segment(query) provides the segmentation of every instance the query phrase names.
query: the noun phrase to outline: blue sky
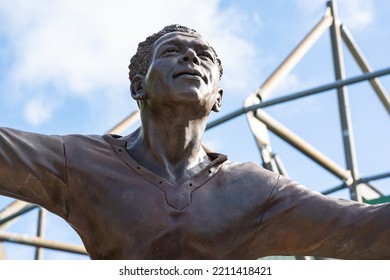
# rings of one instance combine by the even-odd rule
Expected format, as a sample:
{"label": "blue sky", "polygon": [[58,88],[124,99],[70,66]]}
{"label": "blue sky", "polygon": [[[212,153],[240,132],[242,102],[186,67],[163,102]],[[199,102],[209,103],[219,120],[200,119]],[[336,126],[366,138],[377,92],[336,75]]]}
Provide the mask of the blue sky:
{"label": "blue sky", "polygon": [[[179,23],[196,29],[216,48],[224,66],[224,76],[221,82],[224,92],[223,108],[220,113],[211,115],[210,120],[215,119],[241,107],[246,97],[257,89],[320,19],[324,13],[326,0],[261,0],[235,1],[231,0],[165,1],[78,1],[74,0],[44,1],[0,0],[0,94],[1,126],[48,134],[103,134],[137,108],[128,91],[127,65],[139,42],[149,35],[172,23]],[[345,166],[336,96],[334,90],[269,108],[265,111],[295,132],[340,165]],[[349,87],[350,102],[359,171],[362,177],[388,172],[390,168],[390,141],[389,116],[373,91],[366,82]],[[374,71],[389,67],[390,2],[383,0],[338,0],[339,19],[348,27]],[[329,32],[325,32],[309,52],[275,90],[270,98],[283,95],[334,81]],[[203,141],[210,147],[229,156],[232,161],[252,161],[260,163],[260,157],[244,117],[239,117],[207,132]],[[322,191],[340,184],[339,180],[279,139],[271,134],[271,143],[274,151],[282,160],[290,176],[313,190]],[[48,215],[46,238],[80,245],[79,240],[69,226],[53,215]],[[8,231],[34,235],[36,213],[32,212],[10,227]],[[30,247],[5,244],[8,259],[31,259],[34,253]],[[358,75],[362,73],[345,48],[346,77]],[[79,258],[79,256],[46,250],[44,258]],[[386,194],[390,194],[389,178],[372,183]],[[390,90],[390,76],[379,78],[385,89]],[[0,197],[0,210],[12,200]],[[336,196],[347,197],[349,192],[341,191]]]}

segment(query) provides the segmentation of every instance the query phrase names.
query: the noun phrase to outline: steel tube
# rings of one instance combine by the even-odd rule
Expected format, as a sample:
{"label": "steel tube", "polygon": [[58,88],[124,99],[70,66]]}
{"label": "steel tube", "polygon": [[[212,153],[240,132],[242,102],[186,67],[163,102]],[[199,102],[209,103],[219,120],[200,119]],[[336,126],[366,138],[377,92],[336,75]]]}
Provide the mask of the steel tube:
{"label": "steel tube", "polygon": [[2,242],[0,242],[0,260],[2,260],[6,259],[6,253]]}
{"label": "steel tube", "polygon": [[[386,172],[386,173],[379,174],[367,177],[360,178],[358,181],[358,183],[368,183],[368,182],[382,179],[389,178],[390,176],[390,172]],[[327,195],[334,192],[347,188],[347,185],[344,183],[339,186],[334,187],[325,191],[321,192],[322,194]],[[378,190],[375,189],[375,191],[379,193]]]}
{"label": "steel tube", "polygon": [[0,211],[0,220],[9,215],[12,213],[16,212],[25,207],[25,206],[29,204],[20,200],[16,200],[16,199],[14,200],[2,209]]}
{"label": "steel tube", "polygon": [[[345,157],[347,169],[351,171],[352,177],[355,183],[359,177],[358,173],[352,126],[349,104],[349,100],[347,88],[345,86],[337,88],[337,92],[342,133],[342,138],[343,140]],[[340,26],[338,22],[337,11],[335,1],[328,1],[327,5],[331,10],[333,21],[330,31],[335,75],[335,80],[341,80],[345,78],[344,62],[341,43]],[[354,184],[350,185],[351,198],[355,200],[357,199],[356,189]]]}
{"label": "steel tube", "polygon": [[220,118],[215,120],[208,123],[206,129],[209,129],[239,116],[248,112],[258,109],[279,104],[285,102],[295,100],[300,98],[327,91],[333,89],[356,83],[382,76],[390,74],[390,67],[384,69],[356,76],[342,80],[338,80],[334,82],[313,88],[305,90],[290,94],[289,95],[264,101],[261,103],[253,105],[246,107],[240,108]]}
{"label": "steel tube", "polygon": [[[276,162],[273,158],[272,150],[270,144],[270,140],[268,131],[267,127],[254,116],[254,112],[247,112],[246,116],[252,135],[259,150],[263,163],[263,167],[269,170],[277,172],[279,171],[277,167]],[[259,98],[251,94],[244,102],[244,107],[251,106],[249,105],[257,104],[260,102]]]}
{"label": "steel tube", "polygon": [[24,214],[38,207],[37,205],[32,204],[28,204],[19,210],[11,213],[4,217],[0,219],[0,229],[4,227],[5,223],[6,223],[18,217],[19,216]]}
{"label": "steel tube", "polygon": [[[44,233],[46,216],[46,210],[41,207],[39,209],[38,216],[37,233],[37,237],[42,238],[44,237]],[[43,252],[42,247],[37,246],[36,248],[35,255],[35,259],[38,260],[42,259]]]}
{"label": "steel tube", "polygon": [[341,167],[313,147],[297,135],[267,114],[264,111],[258,110],[255,116],[268,127],[268,129],[304,154],[324,168],[337,177],[349,184],[351,179],[351,175],[350,172]]}
{"label": "steel tube", "polygon": [[266,80],[256,91],[254,94],[260,96],[262,100],[265,100],[270,94],[273,90],[280,82],[295,66],[307,52],[314,44],[323,33],[331,26],[332,20],[329,9],[326,9],[325,14],[315,26],[304,38],[297,46],[277,68]]}
{"label": "steel tube", "polygon": [[288,173],[283,163],[279,157],[275,154],[274,153],[273,158],[274,160],[278,169],[280,175],[281,174],[285,176],[288,176]]}
{"label": "steel tube", "polygon": [[371,181],[383,179],[388,178],[390,177],[390,172],[388,172],[380,174],[367,177],[360,178],[358,181],[360,183],[365,183]]}
{"label": "steel tube", "polygon": [[[340,29],[341,31],[341,35],[345,43],[349,50],[361,69],[365,73],[372,72],[372,69],[365,57],[358,47],[357,43],[355,41],[346,26],[341,25]],[[374,78],[369,81],[373,89],[381,101],[388,113],[390,113],[390,99],[386,91],[378,79]]]}
{"label": "steel tube", "polygon": [[333,193],[337,191],[343,190],[344,189],[349,187],[344,183],[340,185],[332,188],[325,191],[321,192],[321,194],[326,195]]}
{"label": "steel tube", "polygon": [[38,237],[30,237],[22,235],[14,234],[2,231],[0,231],[0,240],[15,243],[33,246],[37,246],[45,248],[63,251],[78,254],[87,255],[85,248],[81,246],[72,245],[58,242],[46,240]]}
{"label": "steel tube", "polygon": [[110,129],[107,133],[110,134],[119,134],[126,130],[129,127],[135,122],[139,119],[139,110],[134,110],[129,116],[124,119],[114,127]]}

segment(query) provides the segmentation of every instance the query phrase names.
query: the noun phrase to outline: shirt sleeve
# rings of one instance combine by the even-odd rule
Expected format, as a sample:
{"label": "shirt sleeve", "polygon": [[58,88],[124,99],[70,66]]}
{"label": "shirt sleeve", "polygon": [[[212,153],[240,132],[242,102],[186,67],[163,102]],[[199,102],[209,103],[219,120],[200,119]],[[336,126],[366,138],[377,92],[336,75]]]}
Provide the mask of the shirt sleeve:
{"label": "shirt sleeve", "polygon": [[287,255],[316,256],[346,259],[390,259],[390,204],[368,205],[344,199],[337,199],[322,195],[317,192],[309,190],[303,186],[285,177],[281,176],[273,189],[269,199],[266,212],[257,233],[257,245],[262,244],[261,250],[267,255]]}
{"label": "shirt sleeve", "polygon": [[58,136],[50,136],[27,132],[6,128],[0,128],[0,194],[40,205],[48,210],[66,218],[67,214],[67,199],[66,176],[65,155],[62,137]]}

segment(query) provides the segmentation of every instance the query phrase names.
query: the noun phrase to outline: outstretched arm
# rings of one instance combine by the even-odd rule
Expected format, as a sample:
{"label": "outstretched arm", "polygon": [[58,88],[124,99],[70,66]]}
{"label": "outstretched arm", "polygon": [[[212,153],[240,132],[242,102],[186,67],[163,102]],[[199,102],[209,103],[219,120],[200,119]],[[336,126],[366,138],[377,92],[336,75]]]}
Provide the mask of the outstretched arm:
{"label": "outstretched arm", "polygon": [[348,200],[331,198],[309,190],[285,177],[280,177],[279,181],[273,189],[263,221],[258,230],[257,244],[264,242],[267,255],[303,255],[348,259],[390,259],[390,204],[384,204],[372,206]]}
{"label": "outstretched arm", "polygon": [[34,133],[25,132],[7,128],[0,128],[0,194],[40,205],[57,214],[63,217],[67,216],[66,193],[66,181],[64,151],[61,137],[57,136],[47,136]]}

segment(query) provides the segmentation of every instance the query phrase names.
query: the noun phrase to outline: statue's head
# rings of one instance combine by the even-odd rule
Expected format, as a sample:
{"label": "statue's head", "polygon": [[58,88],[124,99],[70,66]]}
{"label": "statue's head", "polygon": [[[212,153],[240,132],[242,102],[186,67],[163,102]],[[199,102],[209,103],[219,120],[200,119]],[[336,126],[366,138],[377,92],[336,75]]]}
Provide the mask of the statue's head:
{"label": "statue's head", "polygon": [[[153,46],[156,41],[165,34],[173,32],[182,32],[192,34],[196,34],[202,36],[198,32],[193,29],[177,24],[173,24],[165,27],[160,31],[148,37],[147,37],[145,41],[139,43],[136,54],[131,58],[129,68],[129,77],[130,81],[138,74],[145,76],[148,70],[150,63],[151,63]],[[223,72],[221,61],[217,58],[219,69],[219,75],[221,79]],[[218,57],[214,49],[212,48],[214,52],[216,57]]]}

